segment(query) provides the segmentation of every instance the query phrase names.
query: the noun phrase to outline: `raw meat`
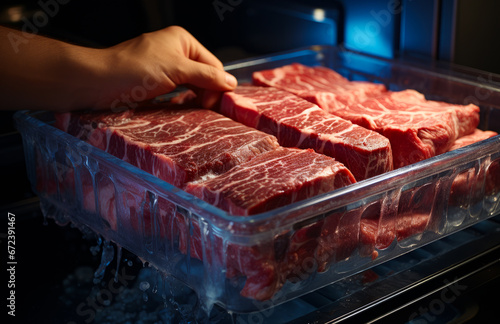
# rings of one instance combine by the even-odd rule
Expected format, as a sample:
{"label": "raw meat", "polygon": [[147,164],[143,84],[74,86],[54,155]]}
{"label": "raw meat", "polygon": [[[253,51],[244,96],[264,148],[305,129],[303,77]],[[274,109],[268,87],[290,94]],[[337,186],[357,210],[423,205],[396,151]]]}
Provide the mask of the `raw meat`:
{"label": "raw meat", "polygon": [[[278,149],[264,153],[245,163],[239,165],[219,176],[203,181],[187,184],[186,191],[234,215],[246,216],[269,210],[352,184],[356,181],[350,171],[342,164],[324,155],[316,153],[312,150],[305,150],[290,148],[278,148]],[[313,224],[296,231],[282,242],[279,254],[275,248],[264,249],[260,246],[241,246],[230,243],[226,249],[228,273],[237,273],[246,276],[245,285],[240,293],[244,296],[264,300],[271,298],[282,285],[284,281],[301,267],[305,259],[313,254],[317,246],[317,239],[321,229],[321,224]],[[199,235],[191,235],[191,248],[194,255],[202,256],[201,251],[195,251],[202,246]],[[334,254],[335,246],[329,245],[329,252]],[[180,233],[187,233],[187,228]],[[222,249],[222,244],[216,247]],[[186,224],[181,220],[179,224]]]}
{"label": "raw meat", "polygon": [[383,85],[367,82],[349,81],[333,70],[322,67],[308,67],[298,64],[292,64],[277,69],[260,71],[253,74],[253,84],[276,87],[293,93],[316,104],[328,112],[351,121],[368,129],[376,131],[389,138],[393,150],[394,168],[398,168],[446,152],[457,138],[471,133],[477,127],[479,120],[479,108],[471,104],[464,106],[426,100],[422,94],[412,90],[397,92],[387,92]]}
{"label": "raw meat", "polygon": [[355,182],[354,178],[349,170],[342,164],[327,156],[316,153],[312,150],[304,150],[288,148],[279,148],[258,156],[246,163],[240,164],[224,174],[205,181],[190,183],[186,186],[186,191],[234,215],[250,215],[266,211],[342,187]]}
{"label": "raw meat", "polygon": [[360,223],[360,254],[364,256],[371,256],[374,260],[378,255],[377,249],[384,249],[391,245],[395,238],[399,241],[412,237],[413,235],[420,234],[426,229],[430,219],[430,215],[426,214],[421,214],[413,213],[411,214],[406,214],[398,215],[397,220],[395,221],[383,224],[380,223],[381,219],[376,217],[372,218],[363,218]]}
{"label": "raw meat", "polygon": [[[233,155],[239,151],[252,151],[240,147],[253,142],[265,142],[267,151],[254,149],[253,156],[249,161],[235,162],[236,166],[223,174],[218,165],[202,176],[185,178],[199,180],[194,182],[186,179],[187,190],[236,215],[247,215],[265,211],[354,183],[354,177],[344,165],[334,159],[310,150],[277,147],[276,139],[272,136],[249,128],[208,110],[151,110],[147,111],[129,111],[118,114],[99,113],[60,115],[57,123],[59,127],[119,157],[145,169],[147,160],[138,157],[159,154],[158,145],[154,146],[156,141],[169,143],[176,140],[181,149],[206,151],[207,158],[198,160],[205,164],[207,159],[211,159],[217,147],[207,148],[209,142],[231,141],[231,146],[224,151],[224,155]],[[150,206],[149,196],[138,191],[133,183],[119,183],[125,190],[116,190],[113,182],[104,176],[94,180],[82,171],[83,207],[93,212],[99,212],[110,228],[116,231],[120,223],[120,229],[139,231],[147,238],[154,234],[156,225],[162,238],[169,240],[178,240],[180,251],[203,261],[209,254],[203,252],[207,243],[202,243],[203,236],[200,225],[177,211],[173,204],[159,197],[157,204],[157,224],[153,224],[150,208],[141,208],[143,217],[139,217],[139,206]],[[224,243],[219,235],[214,237],[215,244],[209,247],[214,251],[214,256],[220,260],[226,259],[228,277],[245,276],[245,286],[240,294],[247,297],[262,300],[271,298],[288,278],[287,273],[292,274],[317,246],[317,235],[312,235],[311,227],[315,227],[318,234],[322,226],[318,223],[303,229],[296,229],[292,235],[282,235],[281,248],[276,250],[275,245],[249,246],[230,244],[224,249]],[[213,190],[207,190],[209,184],[222,184],[223,194],[217,192],[216,197],[223,197],[228,204],[219,204],[207,198]],[[187,159],[176,159],[179,169],[185,168]],[[206,137],[199,139],[191,132],[200,132]],[[239,140],[242,134],[246,135],[246,141]],[[229,180],[241,177],[240,183]],[[218,262],[212,257],[207,262]],[[112,171],[101,170],[105,175]],[[166,150],[160,152],[170,152],[174,149]]]}
{"label": "raw meat", "polygon": [[361,126],[379,133],[388,138],[391,144],[394,162],[394,168],[402,167],[434,156],[448,151],[456,139],[474,132],[479,122],[479,107],[473,104],[465,105],[455,105],[442,102],[426,100],[423,95],[413,90],[405,90],[398,92],[387,92],[378,97],[369,99],[361,103],[335,110],[334,114]]}
{"label": "raw meat", "polygon": [[468,135],[463,136],[457,139],[449,149],[448,151],[456,150],[456,149],[464,147],[481,141],[495,136],[499,134],[498,133],[491,131],[483,131],[479,129],[475,129],[473,133]]}
{"label": "raw meat", "polygon": [[273,88],[252,86],[238,86],[234,91],[224,93],[220,107],[221,113],[235,120],[268,133],[276,136],[280,144],[287,147],[312,148],[317,152],[333,157],[348,167],[358,181],[392,170],[392,155],[389,141],[378,133],[365,129],[343,119],[327,113],[317,106],[295,95],[285,91]]}
{"label": "raw meat", "polygon": [[[450,204],[456,206],[466,207],[482,200],[485,195],[488,196],[494,195],[500,191],[500,175],[498,171],[498,161],[493,163],[486,170],[486,165],[483,165],[479,168],[472,168],[464,171],[457,175],[453,181],[450,193]],[[458,149],[469,145],[492,137],[499,134],[492,131],[483,131],[477,128],[472,134],[464,136],[456,140],[449,150],[450,151]],[[484,180],[485,192],[482,189]]]}
{"label": "raw meat", "polygon": [[[360,237],[363,254],[368,255],[374,253],[375,249],[385,249],[396,239],[400,241],[421,233],[432,224],[432,218],[434,206],[432,202],[439,203],[437,190],[445,190],[432,184],[426,184],[402,192],[398,200],[397,214],[386,213],[388,208],[384,208],[385,214],[381,215],[382,203],[377,203],[366,208],[361,219],[361,233]],[[478,170],[472,168],[461,173],[454,179],[450,190],[449,205],[454,206],[466,207],[481,200],[485,194],[481,189],[485,180],[486,182],[485,188],[492,188],[491,182],[500,179],[493,163],[486,173],[484,166]],[[464,136],[456,140],[450,150],[455,149],[495,136],[496,132],[476,130],[472,134]],[[438,215],[436,221],[440,221],[440,215]]]}
{"label": "raw meat", "polygon": [[[41,166],[37,173],[37,185],[57,196],[76,196],[77,184],[81,180],[84,209],[98,212],[115,232],[122,225],[129,224],[134,236],[139,228],[147,242],[156,234],[161,238],[154,243],[165,244],[169,241],[183,253],[204,261],[210,267],[225,266],[227,278],[244,277],[243,296],[259,300],[272,298],[286,281],[304,280],[312,271],[325,271],[331,263],[348,259],[361,246],[367,248],[368,255],[376,256],[376,249],[387,248],[395,239],[402,240],[423,232],[429,224],[432,206],[427,203],[437,189],[428,186],[402,192],[394,208],[385,208],[387,202],[376,202],[356,209],[318,215],[318,220],[307,219],[308,224],[296,223],[284,230],[277,228],[273,237],[266,236],[263,241],[232,227],[231,240],[207,225],[207,220],[190,213],[161,197],[154,201],[142,187],[123,179],[106,177],[113,172],[103,163],[98,174],[90,174],[86,165],[76,172],[71,170],[61,177],[55,166],[44,164],[44,154],[36,152]],[[209,111],[200,109],[180,110],[129,110],[122,113],[70,114],[58,115],[57,125],[62,129],[206,200],[236,215],[251,215],[347,185],[355,181],[349,170],[329,157],[306,150],[279,147],[274,137],[249,128]],[[388,171],[392,168],[392,157],[388,139],[326,113],[316,106],[289,93],[271,88],[240,87],[224,96],[226,113],[278,136],[282,142],[294,146],[312,147],[326,154],[333,152],[337,159],[343,158],[361,179]],[[493,195],[498,195],[500,160],[489,163],[488,174],[493,174]],[[354,98],[352,94],[334,98],[342,108]],[[371,96],[369,84],[365,82],[366,91],[355,94],[364,100]],[[471,125],[461,125],[456,134],[466,133]],[[432,107],[446,110],[447,104],[431,103]],[[252,244],[238,244],[245,235],[250,238]],[[317,102],[328,101],[328,96],[315,95]],[[192,93],[187,93],[179,102],[192,100]],[[304,267],[312,259],[316,267]],[[284,108],[272,112],[277,105]],[[249,226],[253,231],[261,228]],[[464,135],[461,146],[467,141]],[[462,111],[454,111],[458,117]],[[226,191],[230,186],[236,190]],[[339,82],[348,82],[340,77]]]}
{"label": "raw meat", "polygon": [[[244,162],[265,151],[273,150],[279,146],[276,139],[272,136],[240,124],[210,110],[198,109],[174,109],[172,105],[160,106],[154,109],[128,110],[122,113],[102,112],[57,114],[56,119],[56,126],[65,131],[178,187],[183,188],[187,182],[213,176],[226,171],[239,163]],[[93,181],[91,175],[82,171],[83,208],[92,212],[99,212],[113,230],[117,229],[117,223],[128,224],[136,230],[141,230],[146,237],[153,233],[150,211],[145,208],[142,220],[138,218],[141,202],[147,203],[148,197],[143,193],[136,191],[134,184],[126,184],[127,190],[123,192],[117,192],[112,180],[102,177]],[[159,198],[159,226],[162,237],[172,238],[174,205],[166,200]],[[115,208],[124,208],[121,221],[116,218],[119,212]],[[125,220],[123,215],[128,215]]]}
{"label": "raw meat", "polygon": [[377,249],[384,249],[388,247],[396,240],[399,242],[410,238],[413,236],[423,233],[431,220],[436,191],[436,186],[427,184],[419,187],[408,189],[393,197],[389,196],[384,198],[369,205],[361,207],[360,234],[360,254],[364,256],[372,256],[372,258],[376,258],[378,254]]}
{"label": "raw meat", "polygon": [[358,209],[330,214],[323,220],[317,223],[320,225],[320,232],[317,236],[318,244],[315,254],[318,272],[322,272],[327,270],[330,264],[338,263],[350,258],[359,246],[360,220],[360,213]]}
{"label": "raw meat", "polygon": [[237,164],[244,162],[265,151],[273,150],[279,146],[275,137],[243,125],[210,110],[198,109],[156,109],[129,110],[120,114],[106,113],[91,113],[58,115],[56,126],[69,133],[164,180],[180,188],[184,187],[187,182],[225,172]]}
{"label": "raw meat", "polygon": [[273,87],[288,91],[316,104],[320,107],[328,112],[333,112],[337,109],[363,101],[373,96],[377,96],[386,91],[386,86],[370,82],[360,81],[350,81],[331,69],[319,66],[311,67],[296,63],[269,70],[258,71],[253,73],[253,83],[256,85]]}

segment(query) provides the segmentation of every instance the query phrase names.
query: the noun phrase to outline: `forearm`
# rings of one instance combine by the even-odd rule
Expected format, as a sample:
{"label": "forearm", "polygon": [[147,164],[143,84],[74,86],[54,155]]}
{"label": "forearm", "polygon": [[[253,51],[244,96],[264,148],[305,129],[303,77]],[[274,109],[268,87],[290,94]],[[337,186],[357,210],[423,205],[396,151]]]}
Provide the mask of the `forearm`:
{"label": "forearm", "polygon": [[15,30],[0,27],[0,49],[0,91],[3,103],[2,109],[35,109],[58,110],[70,110],[86,108],[92,108],[100,94],[100,80],[104,81],[102,76],[106,75],[108,68],[100,49],[87,48],[36,35],[27,35]]}
{"label": "forearm", "polygon": [[175,26],[139,36],[109,48],[101,49],[86,48],[31,34],[28,39],[22,32],[0,27],[0,93],[4,105],[1,109],[38,109],[64,111],[77,109],[134,108],[137,102],[150,99],[173,90],[179,85],[187,85],[200,95],[202,105],[207,108],[213,107],[222,92],[231,90],[238,84],[235,78],[223,70],[222,63],[205,48],[190,34],[182,28]]}

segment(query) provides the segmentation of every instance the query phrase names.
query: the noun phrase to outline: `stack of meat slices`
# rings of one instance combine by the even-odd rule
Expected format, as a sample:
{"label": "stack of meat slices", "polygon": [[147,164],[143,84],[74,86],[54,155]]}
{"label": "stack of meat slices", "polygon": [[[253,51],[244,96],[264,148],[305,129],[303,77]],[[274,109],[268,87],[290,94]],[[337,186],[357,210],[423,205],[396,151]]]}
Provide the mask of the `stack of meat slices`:
{"label": "stack of meat slices", "polygon": [[[158,106],[116,113],[104,112],[59,114],[56,120],[57,127],[174,185],[236,216],[244,217],[267,211],[343,187],[450,150],[457,141],[474,133],[479,120],[478,107],[473,105],[461,106],[426,100],[422,95],[414,91],[390,92],[382,85],[366,82],[349,81],[330,69],[293,64],[281,68],[254,73],[254,85],[242,86],[224,94],[218,112],[195,108],[188,104]],[[356,210],[328,217],[292,230],[284,230],[268,241],[256,241],[256,245],[235,244],[218,235],[208,242],[198,222],[179,212],[175,205],[160,197],[158,207],[160,235],[172,241],[177,241],[181,252],[207,262],[217,262],[226,265],[226,277],[246,277],[240,295],[259,300],[271,299],[287,280],[304,279],[304,264],[313,259],[316,271],[325,271],[332,262],[347,259],[361,244],[368,256],[377,248],[384,248],[394,241],[424,231],[429,221],[429,214],[414,215],[411,206],[413,197],[400,197],[409,207],[390,224],[381,222],[381,208],[386,202],[375,203],[361,214]],[[137,213],[149,198],[138,185],[130,183],[128,192],[115,192],[112,180],[98,181],[90,174],[82,177],[84,208],[101,213],[115,231],[120,224],[129,224],[133,230],[142,230],[145,236],[155,235],[152,217],[145,208],[143,214]],[[128,210],[117,211],[125,205]]]}
{"label": "stack of meat slices", "polygon": [[[490,164],[489,169],[480,168],[482,169],[472,168],[459,174],[453,182],[450,194],[450,203],[456,206],[460,206],[464,207],[481,200],[485,196],[496,196],[500,191],[500,162],[497,160]],[[484,131],[477,129],[473,133],[457,139],[453,145],[449,150],[452,151],[498,135],[495,131]]]}
{"label": "stack of meat slices", "polygon": [[310,67],[295,63],[274,69],[260,71],[253,73],[253,84],[259,86],[269,86],[285,90],[316,104],[328,112],[332,112],[340,108],[344,108],[386,92],[386,86],[370,82],[360,81],[350,81],[331,69],[319,66],[314,67]]}
{"label": "stack of meat slices", "polygon": [[[283,206],[349,185],[356,181],[351,172],[341,163],[332,158],[306,149],[280,147],[275,137],[227,118],[213,111],[166,105],[150,109],[130,110],[120,113],[100,112],[59,114],[56,119],[57,127],[77,137],[237,216],[248,216]],[[256,246],[241,245],[229,242],[223,237],[216,236],[214,246],[207,246],[201,243],[207,239],[198,222],[180,213],[172,203],[160,197],[157,206],[160,235],[167,239],[177,241],[182,252],[203,260],[225,264],[227,277],[242,276],[247,277],[241,295],[260,300],[270,299],[291,274],[318,245],[312,228],[297,229],[291,233],[287,230],[281,234],[280,247],[276,249],[274,237],[270,237],[268,242],[258,241]],[[128,226],[146,236],[154,235],[152,218],[149,210],[145,208],[143,214],[139,215],[140,206],[149,204],[148,197],[139,186],[129,183],[126,191],[115,192],[113,182],[93,175],[81,178],[84,200],[83,207],[92,212],[99,211],[112,230],[118,230],[118,224]]]}
{"label": "stack of meat slices", "polygon": [[[253,84],[283,90],[316,104],[326,112],[378,133],[389,140],[392,152],[394,169],[400,168],[475,142],[497,135],[495,132],[484,132],[477,129],[479,121],[479,107],[473,104],[458,105],[428,100],[421,94],[413,90],[407,90],[396,92],[387,90],[383,85],[367,82],[349,81],[333,70],[323,67],[310,67],[299,64],[292,64],[275,69],[253,72]],[[371,254],[375,247],[381,249],[390,245],[396,237],[400,240],[419,233],[425,230],[430,220],[430,210],[435,188],[419,188],[403,193],[399,199],[400,203],[397,215],[382,215],[381,203],[367,208],[361,220],[360,229],[360,240],[366,254]],[[457,178],[453,184],[450,199],[451,204],[460,197],[471,197],[471,183],[476,178],[469,173]],[[490,170],[486,182],[486,191],[494,191],[495,186],[490,183],[498,178],[495,165]],[[418,196],[423,207],[420,212],[414,197]],[[422,200],[422,196],[430,198]],[[235,95],[227,94],[228,98]]]}
{"label": "stack of meat slices", "polygon": [[465,105],[458,105],[428,100],[421,94],[413,90],[407,90],[398,92],[386,91],[384,86],[369,82],[349,81],[330,69],[322,67],[308,67],[298,64],[294,64],[270,70],[261,71],[253,73],[253,82],[257,85],[263,85],[284,90],[317,104],[327,112],[379,133],[390,140],[395,168],[406,166],[448,151],[457,139],[474,132],[479,122],[479,107],[473,104]]}
{"label": "stack of meat slices", "polygon": [[326,112],[316,105],[289,92],[270,87],[246,86],[239,86],[233,91],[224,94],[220,108],[221,113],[246,125],[276,136],[280,145],[288,147],[309,148],[334,158],[348,167],[354,175],[358,181],[366,179],[393,170],[393,160],[389,140],[383,136],[375,132],[359,126],[349,121]]}

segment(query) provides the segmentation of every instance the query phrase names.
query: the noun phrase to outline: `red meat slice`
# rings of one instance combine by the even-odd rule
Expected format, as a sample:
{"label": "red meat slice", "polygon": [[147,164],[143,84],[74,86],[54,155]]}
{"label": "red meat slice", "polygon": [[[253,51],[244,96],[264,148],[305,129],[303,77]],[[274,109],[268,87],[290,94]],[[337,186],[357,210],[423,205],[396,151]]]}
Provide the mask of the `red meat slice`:
{"label": "red meat slice", "polygon": [[432,183],[428,183],[416,187],[405,190],[394,196],[387,196],[364,207],[361,212],[360,233],[360,254],[366,256],[371,255],[373,259],[378,256],[377,248],[380,250],[388,248],[396,239],[399,243],[422,233],[431,226],[433,212],[436,207],[435,205],[436,201],[438,187]]}
{"label": "red meat slice", "polygon": [[498,133],[491,131],[483,131],[479,129],[475,129],[474,132],[468,135],[463,136],[457,139],[449,149],[448,151],[456,150],[456,149],[464,147],[481,141],[495,136],[499,134]]}
{"label": "red meat slice", "polygon": [[[360,227],[360,241],[362,246],[360,250],[362,255],[371,255],[374,260],[377,257],[379,253],[374,249],[386,249],[393,241],[396,238],[401,241],[414,235],[422,233],[426,229],[431,215],[423,214],[407,214],[398,216],[395,233],[392,226],[381,226],[379,218],[365,218],[361,220]],[[382,235],[385,240],[382,245],[380,243],[380,229],[384,229]]]}
{"label": "red meat slice", "polygon": [[486,171],[486,175],[485,194],[491,198],[492,202],[498,202],[500,199],[500,159],[496,159],[496,160],[491,162]]}
{"label": "red meat slice", "polygon": [[[245,163],[239,165],[219,176],[203,181],[187,184],[186,191],[232,214],[246,216],[269,210],[346,186],[355,182],[353,175],[345,166],[331,158],[313,151],[290,148],[278,148],[278,149],[264,153]],[[227,249],[227,264],[229,273],[246,275],[245,285],[241,292],[243,296],[264,300],[271,298],[282,285],[286,278],[295,276],[309,256],[313,256],[317,245],[317,241],[322,225],[314,223],[294,232],[290,238],[285,237],[281,241],[285,247],[277,248],[275,244],[267,243],[268,247],[264,249],[265,243],[258,246],[240,246],[230,243]],[[196,250],[201,248],[198,235],[192,235],[191,240],[191,249]],[[202,251],[192,251],[192,255],[200,256]],[[199,229],[192,231],[197,234]]]}
{"label": "red meat slice", "polygon": [[387,92],[383,85],[367,82],[349,81],[333,70],[323,67],[309,67],[298,64],[292,64],[280,68],[256,72],[252,75],[254,84],[276,87],[293,93],[316,104],[328,112],[351,121],[368,129],[376,131],[389,138],[393,150],[394,168],[398,168],[446,152],[457,138],[472,133],[477,126],[479,121],[479,108],[472,104],[464,106],[425,100],[424,96],[412,90],[397,92]]}
{"label": "red meat slice", "polygon": [[197,180],[204,176],[223,173],[239,163],[244,162],[263,152],[274,149],[279,146],[274,137],[240,124],[210,110],[198,109],[157,109],[151,110],[144,109],[136,111],[130,110],[120,114],[106,113],[92,113],[61,115],[57,118],[57,127],[102,149],[178,187],[183,187],[187,182]]}
{"label": "red meat slice", "polygon": [[372,98],[358,104],[335,110],[334,114],[351,121],[354,123],[382,134],[390,140],[394,159],[394,168],[402,167],[434,156],[448,151],[455,141],[460,137],[473,133],[479,122],[479,107],[473,104],[465,105],[455,105],[442,102],[426,100],[423,95],[413,90],[406,90],[398,92],[387,92],[376,98]]}
{"label": "red meat slice", "polygon": [[317,152],[333,157],[348,167],[358,181],[392,170],[392,155],[389,141],[384,137],[376,133],[355,125],[348,121],[327,113],[317,106],[291,93],[274,88],[250,86],[239,86],[234,91],[225,93],[223,96],[220,109],[223,114],[235,120],[268,133],[276,136],[280,144],[287,147],[310,148]]}
{"label": "red meat slice", "polygon": [[[432,224],[432,211],[434,207],[432,202],[436,200],[437,190],[435,184],[427,184],[402,192],[399,198],[397,215],[381,216],[382,203],[377,203],[369,206],[361,219],[360,232],[361,247],[362,254],[376,256],[375,249],[385,249],[396,239],[400,241],[422,233]],[[497,193],[500,180],[497,164],[492,163],[486,172],[483,167],[477,177],[477,170],[473,168],[459,174],[453,181],[450,193],[449,203],[454,206],[466,207],[473,203],[480,201],[485,194],[482,190],[484,177],[486,182],[485,186],[487,193],[495,192],[491,184],[496,181]],[[472,134],[461,137],[455,141],[450,150],[459,148],[497,135],[497,133],[489,131],[483,131],[476,129]],[[441,219],[439,214],[436,222]]]}
{"label": "red meat slice", "polygon": [[332,113],[337,109],[363,101],[373,96],[377,96],[386,91],[385,85],[362,81],[350,81],[331,69],[319,66],[311,67],[296,63],[288,65],[270,70],[257,71],[253,73],[253,84],[263,86],[269,86],[288,91],[296,95],[316,104],[323,109]]}
{"label": "red meat slice", "polygon": [[[240,124],[212,111],[201,109],[172,109],[172,106],[161,106],[155,109],[129,110],[121,113],[103,112],[57,114],[56,119],[57,127],[176,186],[184,187],[187,182],[221,173],[242,162],[246,161],[263,152],[274,149],[279,146],[276,139],[272,136]],[[120,223],[141,231],[146,236],[152,235],[154,228],[147,195],[136,190],[134,184],[124,184],[128,189],[118,195],[112,181],[101,174],[94,175],[94,180],[88,171],[82,170],[81,177],[83,192],[83,208],[92,212],[99,212],[114,231]],[[158,222],[161,236],[167,238],[175,238],[173,234],[177,230],[173,213],[175,206],[159,196],[158,203]],[[143,219],[139,219],[140,204],[145,198],[146,204],[143,213]],[[118,213],[117,207],[123,212]],[[98,191],[96,196],[94,188]]]}
{"label": "red meat slice", "polygon": [[[355,179],[349,170],[339,162],[313,151],[278,147],[275,137],[247,127],[208,110],[154,111],[129,111],[118,114],[107,113],[59,115],[58,126],[95,145],[142,168],[147,168],[148,156],[158,155],[158,151],[155,140],[169,142],[175,141],[185,151],[203,150],[209,156],[199,160],[205,165],[205,159],[220,156],[206,148],[207,139],[202,140],[190,135],[191,128],[213,141],[230,141],[233,150],[227,148],[226,155],[241,151],[254,157],[222,175],[216,175],[222,168],[218,164],[208,173],[198,176],[199,181],[188,184],[188,188],[198,187],[204,183],[216,183],[216,179],[244,176],[240,188],[247,190],[253,181],[255,191],[233,201],[242,203],[241,208],[230,209],[235,214],[246,208],[249,213],[256,213],[280,206],[353,183]],[[178,240],[180,251],[198,259],[216,263],[227,259],[227,276],[245,276],[246,280],[242,295],[261,300],[271,298],[295,269],[315,250],[321,224],[316,224],[281,235],[278,244],[274,240],[254,246],[228,245],[224,248],[224,240],[216,235],[213,242],[202,243],[203,236],[199,223],[175,210],[175,206],[159,196],[156,207],[157,224],[153,224],[153,216],[148,206],[152,203],[147,193],[136,190],[136,186],[119,179],[112,181],[105,176],[108,171],[92,175],[84,167],[81,172],[84,201],[84,208],[93,212],[99,212],[113,230],[121,228],[139,231],[146,237],[150,237],[157,228],[161,237],[172,240]],[[261,144],[248,148],[240,148],[259,141],[267,144],[266,149],[271,150],[262,154]],[[179,159],[178,163],[182,167],[187,159]],[[241,141],[238,136],[245,134],[247,141]],[[205,253],[204,248],[211,249],[214,253]],[[189,143],[190,136],[196,140]],[[128,190],[118,190],[120,186]],[[139,217],[139,207],[143,218]]]}
{"label": "red meat slice", "polygon": [[241,164],[226,173],[205,181],[189,183],[186,188],[187,192],[191,193],[216,206],[234,215],[248,215],[260,213],[342,187],[355,182],[354,178],[349,170],[342,164],[327,156],[316,153],[312,150],[304,150],[289,148],[279,148],[258,156],[246,163]]}
{"label": "red meat slice", "polygon": [[[450,193],[450,204],[457,206],[466,207],[483,199],[484,195],[494,195],[494,193],[500,191],[500,176],[495,166],[499,162],[494,162],[486,171],[484,167],[479,169],[473,168],[460,173],[453,181]],[[472,134],[464,136],[456,140],[449,150],[450,151],[458,149],[472,144],[498,135],[498,133],[491,131],[483,131],[477,128]],[[482,192],[483,182],[485,180],[485,188],[486,192]]]}
{"label": "red meat slice", "polygon": [[321,231],[318,237],[318,246],[316,250],[315,257],[317,261],[318,271],[322,272],[327,270],[330,264],[343,261],[351,257],[353,252],[357,249],[359,244],[360,220],[360,214],[359,210],[355,209],[347,212],[330,214],[321,223]]}

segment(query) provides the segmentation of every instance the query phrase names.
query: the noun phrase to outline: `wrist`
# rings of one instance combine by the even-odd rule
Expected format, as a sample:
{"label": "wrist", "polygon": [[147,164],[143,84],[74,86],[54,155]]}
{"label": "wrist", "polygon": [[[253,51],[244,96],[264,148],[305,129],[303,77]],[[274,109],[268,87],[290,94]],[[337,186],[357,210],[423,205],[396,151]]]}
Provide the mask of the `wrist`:
{"label": "wrist", "polygon": [[105,95],[107,90],[110,86],[109,81],[113,64],[107,58],[105,50],[82,47],[68,44],[64,44],[65,48],[61,52],[60,57],[60,61],[55,63],[54,69],[59,70],[56,74],[63,83],[60,89],[66,89],[65,98],[64,102],[67,106],[65,110],[88,109],[93,109],[102,108],[106,100]]}

